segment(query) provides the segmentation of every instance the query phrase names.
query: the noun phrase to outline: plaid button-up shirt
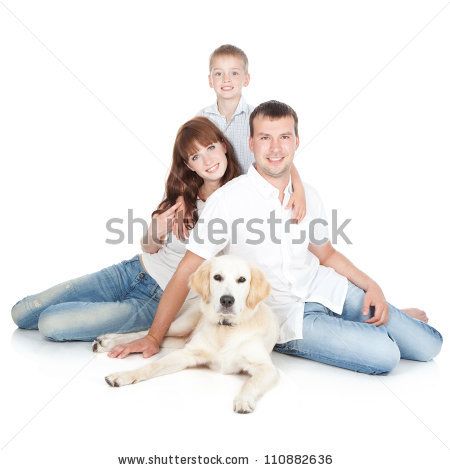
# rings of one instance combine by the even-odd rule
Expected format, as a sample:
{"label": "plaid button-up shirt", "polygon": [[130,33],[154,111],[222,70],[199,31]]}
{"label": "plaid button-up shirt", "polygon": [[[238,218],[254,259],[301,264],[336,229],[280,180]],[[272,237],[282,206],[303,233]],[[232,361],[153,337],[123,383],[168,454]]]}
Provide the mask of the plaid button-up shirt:
{"label": "plaid button-up shirt", "polygon": [[249,122],[249,118],[252,111],[253,107],[247,104],[242,96],[238,105],[230,121],[227,122],[226,117],[220,114],[217,103],[202,109],[197,115],[206,117],[216,124],[219,129],[223,132],[233,146],[239,163],[243,172],[246,173],[254,160],[253,154],[250,150],[248,142],[250,134]]}

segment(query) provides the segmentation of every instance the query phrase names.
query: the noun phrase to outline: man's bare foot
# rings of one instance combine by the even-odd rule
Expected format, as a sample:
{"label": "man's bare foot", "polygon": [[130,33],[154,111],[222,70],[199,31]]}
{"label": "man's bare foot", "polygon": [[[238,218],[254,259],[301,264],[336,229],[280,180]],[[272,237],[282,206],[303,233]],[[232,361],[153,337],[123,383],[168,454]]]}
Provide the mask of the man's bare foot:
{"label": "man's bare foot", "polygon": [[400,310],[405,313],[409,316],[417,319],[422,321],[423,322],[428,323],[428,318],[425,311],[421,310],[417,308],[404,308]]}

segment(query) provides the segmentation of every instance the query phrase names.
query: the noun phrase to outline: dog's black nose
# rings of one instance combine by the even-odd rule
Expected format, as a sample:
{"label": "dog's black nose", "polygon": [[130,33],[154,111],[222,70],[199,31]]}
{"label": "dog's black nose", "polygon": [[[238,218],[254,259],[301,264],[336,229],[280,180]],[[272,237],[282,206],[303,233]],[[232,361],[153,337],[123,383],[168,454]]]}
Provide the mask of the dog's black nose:
{"label": "dog's black nose", "polygon": [[220,302],[223,307],[228,308],[232,306],[234,304],[235,300],[233,296],[229,295],[224,295],[220,297]]}

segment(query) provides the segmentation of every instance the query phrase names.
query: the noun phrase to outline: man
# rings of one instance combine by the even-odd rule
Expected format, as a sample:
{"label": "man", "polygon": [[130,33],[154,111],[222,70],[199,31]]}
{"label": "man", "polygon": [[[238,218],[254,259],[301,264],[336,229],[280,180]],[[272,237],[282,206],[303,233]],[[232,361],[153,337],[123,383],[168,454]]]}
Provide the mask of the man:
{"label": "man", "polygon": [[162,297],[152,326],[145,338],[116,348],[110,353],[110,357],[124,357],[131,352],[142,352],[145,358],[159,351],[159,346],[172,321],[181,307],[188,293],[188,278],[204,260],[212,257],[223,251],[240,256],[262,267],[272,287],[272,294],[268,302],[280,320],[281,334],[275,349],[279,352],[311,359],[328,364],[370,374],[387,373],[393,369],[401,357],[421,361],[431,360],[441,350],[442,338],[439,332],[427,324],[415,319],[387,303],[379,285],[333,248],[328,238],[322,202],[314,189],[306,185],[307,215],[300,225],[290,224],[290,211],[284,208],[291,194],[290,172],[295,152],[299,145],[297,114],[285,103],[270,101],[257,106],[250,116],[250,147],[255,157],[255,166],[251,166],[247,174],[233,180],[216,191],[208,200],[195,230],[191,233],[187,252]]}

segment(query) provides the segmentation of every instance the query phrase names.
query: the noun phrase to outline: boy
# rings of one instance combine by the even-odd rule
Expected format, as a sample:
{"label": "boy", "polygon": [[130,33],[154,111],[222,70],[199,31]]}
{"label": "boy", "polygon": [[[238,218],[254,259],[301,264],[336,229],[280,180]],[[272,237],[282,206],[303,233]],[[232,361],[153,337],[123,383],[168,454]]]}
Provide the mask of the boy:
{"label": "boy", "polygon": [[[249,139],[250,135],[249,118],[254,107],[246,103],[242,95],[242,88],[248,86],[250,79],[248,71],[248,58],[244,51],[237,47],[229,44],[220,46],[212,52],[209,62],[209,85],[216,92],[217,101],[213,104],[200,110],[199,115],[207,117],[223,132],[233,146],[242,171],[246,173],[254,161],[254,156],[249,147]],[[293,165],[291,173],[291,178],[294,191],[285,208],[292,208],[292,219],[299,222],[303,219],[306,213],[306,201],[303,184],[297,169]],[[175,231],[180,236],[187,236],[187,232],[176,222],[177,227]]]}
{"label": "boy", "polygon": [[249,146],[249,117],[254,107],[247,104],[242,95],[242,88],[248,86],[250,79],[248,71],[248,60],[246,55],[241,49],[227,44],[219,47],[211,53],[209,64],[209,85],[216,92],[217,101],[212,105],[202,109],[198,114],[209,118],[223,132],[233,146],[244,174],[253,162],[254,158]]}

